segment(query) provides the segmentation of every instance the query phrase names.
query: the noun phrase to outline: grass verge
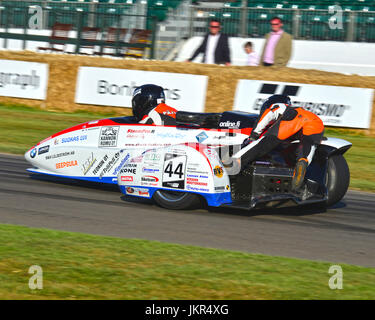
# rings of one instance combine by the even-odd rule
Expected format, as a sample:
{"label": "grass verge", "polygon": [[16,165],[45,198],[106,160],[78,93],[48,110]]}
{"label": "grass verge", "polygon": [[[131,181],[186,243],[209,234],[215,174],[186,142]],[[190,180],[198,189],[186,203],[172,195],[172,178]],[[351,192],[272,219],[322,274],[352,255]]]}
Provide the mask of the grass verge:
{"label": "grass verge", "polygon": [[[329,278],[333,275],[328,273],[330,263],[261,255],[162,243],[154,241],[132,240],[6,225],[0,225],[0,299],[375,299],[375,269],[341,264],[343,271],[343,290],[331,290],[328,285]],[[43,290],[30,290],[28,284],[31,276],[28,272],[30,265],[40,265],[43,270]]]}
{"label": "grass verge", "polygon": [[[77,124],[91,120],[112,116],[115,114],[107,113],[91,113],[82,111],[75,113],[52,112],[23,106],[18,106],[0,105],[0,152],[22,154],[38,142],[54,133]],[[354,189],[375,192],[375,139],[360,133],[354,134],[347,130],[327,128],[326,131],[327,136],[340,138],[352,142],[353,146],[345,155],[349,165],[351,173],[351,180],[350,187]]]}

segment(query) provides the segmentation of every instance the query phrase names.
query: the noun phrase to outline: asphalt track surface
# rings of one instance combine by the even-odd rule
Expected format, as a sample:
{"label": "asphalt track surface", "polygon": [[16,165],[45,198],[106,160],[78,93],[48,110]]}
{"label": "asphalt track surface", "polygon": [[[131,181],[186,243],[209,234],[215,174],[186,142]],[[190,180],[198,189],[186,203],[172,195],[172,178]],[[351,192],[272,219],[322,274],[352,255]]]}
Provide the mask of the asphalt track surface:
{"label": "asphalt track surface", "polygon": [[333,208],[326,210],[289,209],[281,211],[246,211],[222,209],[215,210],[171,211],[160,208],[151,202],[128,201],[115,186],[61,180],[59,181],[31,175],[24,170],[30,166],[22,156],[15,156],[0,154],[0,223],[29,226],[127,238],[136,238],[248,252],[291,257],[375,267],[375,194],[349,191],[343,200]]}

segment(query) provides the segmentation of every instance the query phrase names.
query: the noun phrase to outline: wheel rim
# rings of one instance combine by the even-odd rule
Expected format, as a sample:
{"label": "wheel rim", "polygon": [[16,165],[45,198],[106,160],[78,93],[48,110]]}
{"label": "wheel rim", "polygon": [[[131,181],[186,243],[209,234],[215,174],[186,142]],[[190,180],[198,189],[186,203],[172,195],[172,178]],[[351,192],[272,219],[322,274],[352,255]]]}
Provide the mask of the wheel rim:
{"label": "wheel rim", "polygon": [[187,193],[172,191],[167,191],[157,190],[156,192],[160,198],[161,198],[166,201],[171,202],[177,202],[183,200],[187,195]]}

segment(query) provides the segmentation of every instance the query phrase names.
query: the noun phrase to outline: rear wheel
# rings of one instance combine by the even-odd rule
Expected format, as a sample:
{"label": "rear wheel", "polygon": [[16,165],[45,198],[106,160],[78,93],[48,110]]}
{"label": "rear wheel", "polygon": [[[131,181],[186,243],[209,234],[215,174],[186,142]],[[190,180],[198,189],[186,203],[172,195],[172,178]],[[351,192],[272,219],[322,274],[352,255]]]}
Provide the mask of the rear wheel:
{"label": "rear wheel", "polygon": [[347,191],[349,186],[350,179],[350,175],[349,168],[345,159],[341,154],[331,156],[328,160],[328,164],[326,181],[326,185],[328,193],[327,206],[331,206],[338,202],[343,198]]}
{"label": "rear wheel", "polygon": [[164,208],[177,210],[192,209],[197,208],[202,206],[202,202],[200,197],[196,194],[183,192],[172,191],[166,190],[157,190],[154,194],[153,198],[157,204]]}

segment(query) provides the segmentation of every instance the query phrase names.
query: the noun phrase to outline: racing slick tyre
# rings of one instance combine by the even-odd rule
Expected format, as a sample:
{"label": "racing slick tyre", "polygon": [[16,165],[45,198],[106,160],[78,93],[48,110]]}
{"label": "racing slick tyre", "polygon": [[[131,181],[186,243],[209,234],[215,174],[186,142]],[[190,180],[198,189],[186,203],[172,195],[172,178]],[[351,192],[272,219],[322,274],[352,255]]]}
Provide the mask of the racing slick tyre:
{"label": "racing slick tyre", "polygon": [[326,205],[331,206],[340,201],[344,196],[347,192],[350,180],[350,175],[349,168],[345,159],[341,154],[331,156],[328,160],[328,164],[326,181],[326,185],[328,193],[328,197]]}
{"label": "racing slick tyre", "polygon": [[153,198],[158,205],[167,209],[181,210],[190,209],[194,209],[202,206],[202,202],[200,197],[196,194],[184,192],[178,192],[163,190],[157,190],[154,194]]}

